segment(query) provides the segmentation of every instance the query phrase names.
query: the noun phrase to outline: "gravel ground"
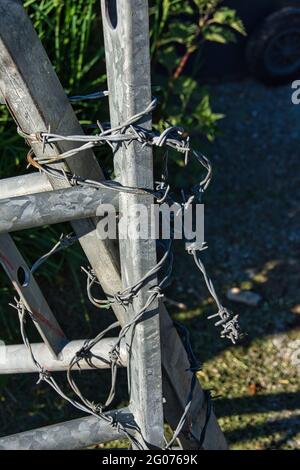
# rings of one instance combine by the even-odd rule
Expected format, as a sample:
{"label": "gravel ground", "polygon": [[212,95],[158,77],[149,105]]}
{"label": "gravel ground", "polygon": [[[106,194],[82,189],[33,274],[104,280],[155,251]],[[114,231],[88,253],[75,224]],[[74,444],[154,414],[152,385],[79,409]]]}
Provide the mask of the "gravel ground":
{"label": "gravel ground", "polygon": [[[291,103],[291,87],[269,88],[252,81],[211,86],[214,111],[226,113],[226,117],[220,124],[222,135],[206,149],[214,164],[215,174],[206,203],[206,239],[210,248],[203,256],[224,299],[227,288],[238,287],[260,294],[262,299],[259,307],[249,307],[227,301],[227,305],[240,315],[240,322],[246,335],[241,347],[227,347],[217,336],[213,327],[204,318],[210,310],[210,300],[206,299],[199,310],[197,303],[206,293],[193,270],[193,281],[189,288],[189,297],[197,298],[194,310],[174,314],[180,319],[191,319],[186,323],[191,327],[197,353],[203,364],[203,371],[198,374],[203,385],[214,390],[214,395],[220,395],[220,399],[215,401],[216,413],[232,449],[260,449],[281,448],[294,449],[300,447],[300,364],[300,310],[298,262],[300,236],[299,213],[299,177],[300,107]],[[184,275],[183,269],[178,274],[178,285],[180,289],[179,277]],[[186,292],[183,288],[183,298]]]}

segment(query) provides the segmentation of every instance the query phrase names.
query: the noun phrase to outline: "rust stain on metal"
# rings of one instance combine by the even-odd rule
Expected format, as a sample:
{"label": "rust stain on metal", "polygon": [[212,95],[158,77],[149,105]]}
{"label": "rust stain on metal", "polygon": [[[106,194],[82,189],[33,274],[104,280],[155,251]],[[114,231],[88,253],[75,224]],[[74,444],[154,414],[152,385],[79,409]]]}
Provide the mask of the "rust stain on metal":
{"label": "rust stain on metal", "polygon": [[0,262],[4,263],[11,271],[14,271],[14,267],[13,266],[9,260],[6,256],[0,253]]}
{"label": "rust stain on metal", "polygon": [[34,153],[32,149],[31,148],[27,154],[26,159],[29,165],[29,166],[33,166],[35,168],[39,170],[42,170],[42,168],[40,164],[33,158]]}
{"label": "rust stain on metal", "polygon": [[63,337],[64,337],[64,335],[61,330],[52,325],[50,321],[46,318],[39,312],[32,310],[30,312],[32,315],[34,320],[42,322],[47,325],[50,329],[60,336]]}

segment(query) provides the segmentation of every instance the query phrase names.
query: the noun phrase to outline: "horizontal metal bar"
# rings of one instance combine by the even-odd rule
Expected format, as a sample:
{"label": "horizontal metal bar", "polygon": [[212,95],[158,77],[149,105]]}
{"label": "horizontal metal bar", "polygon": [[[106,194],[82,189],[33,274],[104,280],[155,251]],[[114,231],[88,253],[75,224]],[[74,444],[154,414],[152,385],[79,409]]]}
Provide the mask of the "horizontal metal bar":
{"label": "horizontal metal bar", "polygon": [[0,180],[0,200],[2,199],[43,192],[52,190],[52,187],[46,175],[42,173],[37,172],[31,173],[14,177],[6,178]]}
{"label": "horizontal metal bar", "polygon": [[95,216],[100,205],[105,204],[112,204],[117,210],[118,206],[118,191],[108,188],[101,188],[97,189],[86,187],[73,187],[59,190],[2,199],[0,202],[0,233],[5,233],[40,226],[47,224],[52,224],[74,220],[83,219]]}
{"label": "horizontal metal bar", "polygon": [[[0,374],[31,373],[36,373],[37,369],[33,362],[30,353],[24,344],[17,345],[0,345]],[[61,351],[57,359],[53,358],[47,346],[43,343],[35,343],[31,344],[32,350],[35,357],[46,370],[51,371],[62,371],[67,370],[71,360],[84,344],[85,340],[75,340],[68,343]],[[109,368],[111,363],[109,353],[116,342],[118,338],[104,338],[91,349],[92,354],[88,361],[81,360],[80,367],[74,367],[74,370],[79,370],[95,368],[104,369]],[[118,363],[119,366],[126,366],[127,356],[125,343],[121,341],[120,356]]]}
{"label": "horizontal metal bar", "polygon": [[[0,450],[63,450],[82,449],[94,445],[124,438],[124,433],[118,427],[114,427],[109,423],[102,419],[91,416],[81,418],[21,433],[0,438]],[[134,422],[132,414],[126,408],[105,413],[108,417],[116,418],[120,423],[129,427],[133,425]]]}

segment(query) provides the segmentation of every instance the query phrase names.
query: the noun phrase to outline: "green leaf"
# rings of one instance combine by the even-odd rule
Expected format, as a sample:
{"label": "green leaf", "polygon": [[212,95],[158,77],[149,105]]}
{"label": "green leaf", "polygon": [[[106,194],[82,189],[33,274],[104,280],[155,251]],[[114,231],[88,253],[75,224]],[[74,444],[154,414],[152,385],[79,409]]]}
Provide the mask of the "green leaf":
{"label": "green leaf", "polygon": [[160,40],[160,45],[163,45],[171,43],[183,44],[187,46],[191,44],[195,37],[198,33],[198,27],[196,24],[192,24],[187,22],[188,23],[173,23],[169,26],[169,30],[165,35],[163,39]]}
{"label": "green leaf", "polygon": [[190,77],[185,76],[181,76],[176,80],[175,80],[173,88],[173,93],[179,96],[182,104],[182,111],[185,109],[189,102],[194,92],[197,87],[197,82],[193,79]]}
{"label": "green leaf", "polygon": [[198,9],[200,14],[203,15],[213,11],[216,9],[221,0],[193,0]]}
{"label": "green leaf", "polygon": [[220,7],[214,14],[211,20],[215,23],[229,27],[239,33],[243,35],[246,35],[246,33],[242,20],[237,16],[236,11],[231,9],[227,7]]}
{"label": "green leaf", "polygon": [[224,114],[218,113],[214,113],[211,108],[209,94],[205,93],[202,99],[193,112],[193,116],[198,120],[200,129],[206,136],[210,141],[214,139],[217,131],[217,124],[216,126],[217,121],[224,118]]}
{"label": "green leaf", "polygon": [[236,38],[234,32],[231,31],[227,29],[220,25],[212,24],[210,24],[202,30],[202,34],[205,40],[208,41],[224,44],[231,42],[235,42]]}
{"label": "green leaf", "polygon": [[174,46],[170,46],[165,48],[158,51],[157,58],[158,62],[165,67],[170,72],[172,72],[178,64],[180,59],[177,54]]}

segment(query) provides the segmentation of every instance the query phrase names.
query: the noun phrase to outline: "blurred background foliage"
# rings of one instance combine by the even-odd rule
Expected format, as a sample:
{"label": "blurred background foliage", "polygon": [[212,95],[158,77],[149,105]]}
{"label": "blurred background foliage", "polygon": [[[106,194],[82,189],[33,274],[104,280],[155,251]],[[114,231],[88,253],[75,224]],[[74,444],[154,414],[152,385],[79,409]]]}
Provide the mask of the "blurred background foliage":
{"label": "blurred background foliage", "polygon": [[[153,93],[158,97],[160,104],[154,117],[155,124],[161,129],[166,121],[184,127],[211,140],[215,136],[217,129],[216,123],[224,115],[212,112],[208,91],[203,87],[198,85],[197,79],[201,71],[201,46],[204,41],[213,41],[223,43],[234,41],[236,34],[245,34],[243,25],[233,10],[222,5],[221,0],[150,0],[150,16]],[[104,51],[100,22],[101,18],[98,0],[26,0],[24,4],[64,87],[68,94],[82,94],[106,88],[106,81]],[[2,178],[25,168],[22,158],[24,144],[17,135],[6,110],[3,106],[0,114],[1,150],[0,171]],[[78,117],[82,123],[95,122],[95,119],[107,119],[108,107],[97,102],[80,103],[77,109]]]}

